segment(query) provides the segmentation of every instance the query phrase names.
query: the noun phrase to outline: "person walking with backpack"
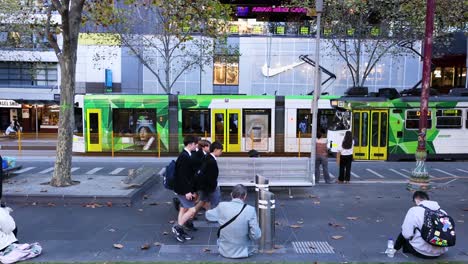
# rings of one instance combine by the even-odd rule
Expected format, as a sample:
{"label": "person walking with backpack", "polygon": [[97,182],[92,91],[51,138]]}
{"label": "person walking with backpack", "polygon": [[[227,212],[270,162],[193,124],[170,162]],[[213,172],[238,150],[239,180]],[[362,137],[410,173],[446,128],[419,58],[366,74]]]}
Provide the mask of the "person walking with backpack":
{"label": "person walking with backpack", "polygon": [[184,139],[184,148],[178,157],[175,163],[175,175],[174,190],[177,194],[177,197],[180,202],[180,206],[177,221],[172,228],[172,231],[176,239],[180,242],[185,242],[185,240],[190,240],[194,238],[186,233],[183,228],[184,224],[195,215],[195,201],[197,196],[194,175],[195,172],[193,166],[193,162],[191,157],[191,153],[196,147],[196,138],[192,136],[186,136]]}
{"label": "person walking with backpack", "polygon": [[353,148],[354,144],[351,131],[346,131],[342,144],[338,147],[338,151],[337,155],[338,155],[337,159],[339,159],[339,178],[338,183],[349,183],[350,179],[351,167],[353,156]]}
{"label": "person walking with backpack", "polygon": [[[394,245],[395,250],[403,249],[403,253],[410,253],[417,257],[428,259],[437,258],[448,251],[447,247],[455,244],[455,228],[453,220],[440,207],[438,203],[434,201],[430,201],[427,193],[422,191],[416,191],[413,195],[413,201],[416,205],[409,209],[402,225],[402,230],[397,239]],[[435,218],[431,220],[434,215]]]}

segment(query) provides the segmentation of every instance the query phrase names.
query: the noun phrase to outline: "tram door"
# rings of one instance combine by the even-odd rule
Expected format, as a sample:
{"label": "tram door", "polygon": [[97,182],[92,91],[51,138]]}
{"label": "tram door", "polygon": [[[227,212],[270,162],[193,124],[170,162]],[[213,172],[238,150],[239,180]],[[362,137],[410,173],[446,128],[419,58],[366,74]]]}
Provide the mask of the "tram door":
{"label": "tram door", "polygon": [[387,160],[388,126],[388,110],[355,110],[353,113],[353,119],[352,132],[355,144],[354,147],[354,158],[362,160]]}
{"label": "tram door", "polygon": [[102,142],[101,119],[101,109],[87,109],[86,113],[87,119],[86,125],[87,131],[86,141],[87,143],[87,150],[91,152],[102,152]]}
{"label": "tram door", "polygon": [[241,135],[242,131],[241,124],[241,109],[212,109],[211,114],[212,112],[212,141],[218,141],[222,143],[224,148],[224,151],[229,152],[241,152]]}

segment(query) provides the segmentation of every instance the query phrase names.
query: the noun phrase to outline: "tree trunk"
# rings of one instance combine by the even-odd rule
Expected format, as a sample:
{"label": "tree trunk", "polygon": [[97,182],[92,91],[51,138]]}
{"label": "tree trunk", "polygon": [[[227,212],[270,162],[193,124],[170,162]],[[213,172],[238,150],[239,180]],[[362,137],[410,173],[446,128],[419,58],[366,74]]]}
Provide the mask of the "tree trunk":
{"label": "tree trunk", "polygon": [[75,81],[77,54],[79,29],[81,24],[81,18],[84,0],[72,1],[69,10],[62,11],[62,25],[63,45],[61,54],[58,56],[61,69],[61,84],[60,89],[61,93],[59,118],[57,150],[53,176],[50,182],[51,185],[57,187],[64,187],[74,184],[71,178],[73,127],[74,127],[74,105]]}
{"label": "tree trunk", "polygon": [[[72,153],[74,114],[73,99],[75,91],[75,80],[76,50],[72,56],[67,56],[64,54],[63,59],[60,64],[61,68],[61,87],[60,110],[58,132],[58,140],[57,145],[56,160],[54,168],[54,173],[50,183],[53,186],[60,187],[69,186],[73,184],[71,177]],[[72,59],[74,56],[75,60]]]}
{"label": "tree trunk", "polygon": [[170,60],[165,60],[166,63],[165,68],[165,82],[166,86],[165,89],[168,95],[169,93],[170,95],[172,88],[170,82],[170,73],[171,71]]}

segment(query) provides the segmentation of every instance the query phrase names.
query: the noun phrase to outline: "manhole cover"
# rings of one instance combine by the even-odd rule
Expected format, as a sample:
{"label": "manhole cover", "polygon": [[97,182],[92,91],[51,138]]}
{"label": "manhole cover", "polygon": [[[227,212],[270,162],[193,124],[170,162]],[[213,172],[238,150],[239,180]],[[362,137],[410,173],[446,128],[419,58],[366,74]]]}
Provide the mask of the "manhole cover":
{"label": "manhole cover", "polygon": [[335,254],[334,249],[328,242],[320,241],[298,241],[296,242],[292,242],[292,244],[296,253],[301,254]]}

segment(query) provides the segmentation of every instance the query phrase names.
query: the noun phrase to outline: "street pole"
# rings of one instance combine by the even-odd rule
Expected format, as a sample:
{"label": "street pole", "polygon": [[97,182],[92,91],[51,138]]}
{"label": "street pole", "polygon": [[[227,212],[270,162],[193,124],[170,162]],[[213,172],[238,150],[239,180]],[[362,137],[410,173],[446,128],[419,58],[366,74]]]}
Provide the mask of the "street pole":
{"label": "street pole", "polygon": [[416,162],[416,168],[412,171],[412,175],[408,184],[407,188],[412,191],[419,190],[427,190],[430,188],[428,171],[426,170],[425,161],[427,156],[426,143],[427,117],[428,117],[428,105],[431,68],[432,46],[433,36],[434,20],[435,0],[427,0],[426,18],[425,37],[424,41],[423,70],[421,98],[419,123],[418,146],[415,154]]}
{"label": "street pole", "polygon": [[320,57],[320,29],[321,15],[323,11],[323,0],[316,0],[317,25],[316,30],[316,40],[315,63],[315,85],[313,94],[313,98],[311,108],[312,114],[311,143],[310,170],[312,185],[315,185],[315,179],[318,175],[315,175],[316,151],[317,124],[318,116],[318,102],[320,95],[321,86],[320,71],[320,65],[319,61]]}

